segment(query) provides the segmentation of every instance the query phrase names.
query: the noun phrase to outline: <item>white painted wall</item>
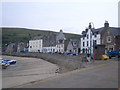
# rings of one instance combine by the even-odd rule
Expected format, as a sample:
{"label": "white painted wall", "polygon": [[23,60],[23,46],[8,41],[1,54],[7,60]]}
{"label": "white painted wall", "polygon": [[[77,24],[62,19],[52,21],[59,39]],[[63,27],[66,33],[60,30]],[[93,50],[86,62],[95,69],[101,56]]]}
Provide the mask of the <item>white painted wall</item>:
{"label": "white painted wall", "polygon": [[38,49],[41,53],[42,51],[42,43],[43,43],[42,39],[38,39],[40,40],[30,40],[29,43],[29,52],[38,52]]}
{"label": "white painted wall", "polygon": [[56,46],[57,48],[57,52],[64,52],[64,44],[57,44]]}
{"label": "white painted wall", "polygon": [[47,53],[52,52],[50,53],[59,52],[64,52],[64,44],[57,44],[56,46],[44,47],[43,48],[43,52],[45,53]]}
{"label": "white painted wall", "polygon": [[49,47],[43,47],[43,53],[49,53],[49,52],[53,53],[57,51],[57,50],[56,46],[51,46]]}
{"label": "white painted wall", "polygon": [[[88,40],[86,35],[86,37],[83,38],[85,39],[81,38],[81,51],[83,49],[87,49],[91,49],[91,53],[93,53],[93,40],[96,40],[96,44],[98,45],[101,44],[100,38],[100,34],[97,34],[95,38],[95,35],[92,35],[91,29],[88,29],[87,36],[88,34]],[[84,42],[85,46],[83,46],[83,42]],[[88,47],[87,44],[87,40],[88,42]],[[80,52],[83,53],[83,51]],[[89,51],[90,54],[90,50]]]}

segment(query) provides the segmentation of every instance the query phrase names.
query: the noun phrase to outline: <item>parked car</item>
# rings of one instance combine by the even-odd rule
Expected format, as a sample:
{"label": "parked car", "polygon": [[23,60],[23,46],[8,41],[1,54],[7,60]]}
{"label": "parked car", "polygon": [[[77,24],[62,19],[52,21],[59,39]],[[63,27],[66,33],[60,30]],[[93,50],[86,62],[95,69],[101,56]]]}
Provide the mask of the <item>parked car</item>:
{"label": "parked car", "polygon": [[120,58],[120,51],[108,51],[107,53],[110,59],[113,57],[119,56],[117,57]]}
{"label": "parked car", "polygon": [[64,54],[64,52],[58,52],[58,54]]}
{"label": "parked car", "polygon": [[1,59],[0,62],[0,66],[3,68],[1,69],[6,69],[10,64],[10,63]]}
{"label": "parked car", "polygon": [[77,56],[79,54],[75,53],[77,54],[74,53],[73,55]]}
{"label": "parked car", "polygon": [[9,59],[4,59],[4,61],[9,62],[11,64],[15,64],[16,62],[16,60],[11,59],[13,60]]}

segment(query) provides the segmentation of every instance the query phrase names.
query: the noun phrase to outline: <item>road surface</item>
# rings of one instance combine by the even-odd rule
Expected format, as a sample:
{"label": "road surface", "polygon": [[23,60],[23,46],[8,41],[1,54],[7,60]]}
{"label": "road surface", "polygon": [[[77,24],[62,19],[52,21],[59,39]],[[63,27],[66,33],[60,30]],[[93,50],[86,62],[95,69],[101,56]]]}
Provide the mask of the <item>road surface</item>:
{"label": "road surface", "polygon": [[91,67],[78,70],[74,71],[59,75],[55,77],[50,78],[43,80],[37,81],[32,83],[28,83],[20,86],[14,87],[17,88],[118,88],[118,61],[111,60],[110,62],[103,64],[98,65]]}

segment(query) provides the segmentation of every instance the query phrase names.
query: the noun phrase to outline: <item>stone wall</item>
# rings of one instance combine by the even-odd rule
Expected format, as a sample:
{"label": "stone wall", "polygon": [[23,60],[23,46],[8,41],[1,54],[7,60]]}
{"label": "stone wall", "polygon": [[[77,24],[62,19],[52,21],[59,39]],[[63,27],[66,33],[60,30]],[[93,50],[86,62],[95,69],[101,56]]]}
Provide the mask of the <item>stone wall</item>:
{"label": "stone wall", "polygon": [[42,59],[50,62],[56,64],[61,67],[64,68],[68,69],[70,71],[77,69],[78,69],[84,66],[83,64],[82,66],[82,56],[79,55],[77,56],[64,55],[60,54],[53,54],[45,53],[47,54],[41,53],[12,53],[10,54],[4,53],[1,54],[13,56],[26,57],[30,57],[41,58]]}

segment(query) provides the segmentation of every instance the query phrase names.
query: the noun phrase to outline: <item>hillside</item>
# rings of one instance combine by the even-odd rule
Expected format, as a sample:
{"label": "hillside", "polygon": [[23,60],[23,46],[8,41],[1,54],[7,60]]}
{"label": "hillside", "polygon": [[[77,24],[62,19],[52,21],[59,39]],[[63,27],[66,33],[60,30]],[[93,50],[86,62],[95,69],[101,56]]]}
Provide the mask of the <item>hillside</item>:
{"label": "hillside", "polygon": [[[51,31],[39,30],[32,29],[20,28],[2,28],[2,42],[3,46],[6,44],[18,42],[26,42],[30,39],[36,36],[43,35],[45,35],[51,32],[54,33],[58,33],[56,32]],[[66,33],[64,33],[66,37],[66,38],[79,39],[80,39],[80,35],[76,34]]]}

